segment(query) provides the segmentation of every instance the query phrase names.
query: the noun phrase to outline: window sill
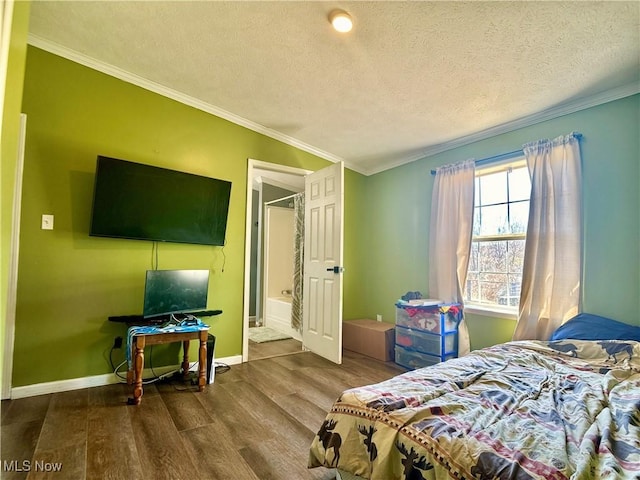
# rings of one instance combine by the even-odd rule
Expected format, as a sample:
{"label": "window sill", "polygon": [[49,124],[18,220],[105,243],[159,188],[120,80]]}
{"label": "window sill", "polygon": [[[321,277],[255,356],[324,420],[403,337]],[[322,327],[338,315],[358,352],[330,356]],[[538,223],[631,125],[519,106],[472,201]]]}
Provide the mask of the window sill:
{"label": "window sill", "polygon": [[517,320],[518,315],[517,311],[511,309],[501,308],[497,306],[492,306],[473,304],[465,304],[464,309],[465,313],[470,313],[470,314],[486,316],[497,318],[513,320]]}

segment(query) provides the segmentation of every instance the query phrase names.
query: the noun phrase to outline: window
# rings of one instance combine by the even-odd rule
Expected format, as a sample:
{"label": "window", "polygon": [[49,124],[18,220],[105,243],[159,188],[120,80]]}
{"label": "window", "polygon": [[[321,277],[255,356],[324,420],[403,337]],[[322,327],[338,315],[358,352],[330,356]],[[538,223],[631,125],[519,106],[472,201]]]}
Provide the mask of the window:
{"label": "window", "polygon": [[531,187],[528,169],[524,159],[520,158],[498,166],[492,166],[476,170],[474,220],[471,253],[465,291],[465,302],[472,306],[516,311],[519,302]]}

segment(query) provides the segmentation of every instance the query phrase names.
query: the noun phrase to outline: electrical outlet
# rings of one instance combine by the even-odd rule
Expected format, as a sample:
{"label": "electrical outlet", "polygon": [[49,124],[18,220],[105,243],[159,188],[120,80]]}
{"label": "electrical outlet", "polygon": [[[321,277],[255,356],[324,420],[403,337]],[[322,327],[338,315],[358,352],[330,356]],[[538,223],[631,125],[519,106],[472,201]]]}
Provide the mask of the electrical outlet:
{"label": "electrical outlet", "polygon": [[41,228],[44,230],[53,230],[54,220],[54,215],[48,214],[43,214],[42,217],[41,224]]}
{"label": "electrical outlet", "polygon": [[122,347],[123,339],[123,338],[119,336],[115,338],[113,347],[114,349],[118,349]]}
{"label": "electrical outlet", "polygon": [[382,316],[381,314],[377,314],[376,316],[376,320],[379,322],[382,322]]}

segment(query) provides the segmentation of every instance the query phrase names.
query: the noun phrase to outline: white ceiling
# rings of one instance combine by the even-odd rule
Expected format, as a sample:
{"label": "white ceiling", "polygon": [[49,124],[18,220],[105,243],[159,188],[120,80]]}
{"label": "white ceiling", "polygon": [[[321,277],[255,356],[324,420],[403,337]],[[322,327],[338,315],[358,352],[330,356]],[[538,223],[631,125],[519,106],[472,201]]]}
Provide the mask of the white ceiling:
{"label": "white ceiling", "polygon": [[[29,43],[179,100],[333,161],[342,160],[351,168],[367,175],[490,135],[640,91],[640,2],[505,2],[375,1],[371,2],[267,1],[136,1],[34,1],[32,5]],[[334,7],[348,11],[354,19],[354,30],[346,35],[333,31],[327,19]]]}

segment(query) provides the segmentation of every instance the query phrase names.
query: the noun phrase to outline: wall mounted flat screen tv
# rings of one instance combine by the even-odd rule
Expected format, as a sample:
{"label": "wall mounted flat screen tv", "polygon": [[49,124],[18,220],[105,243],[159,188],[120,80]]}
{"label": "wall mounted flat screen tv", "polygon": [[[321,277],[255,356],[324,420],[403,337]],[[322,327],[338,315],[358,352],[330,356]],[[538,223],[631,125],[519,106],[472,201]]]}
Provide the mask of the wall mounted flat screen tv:
{"label": "wall mounted flat screen tv", "polygon": [[144,318],[172,314],[193,312],[206,309],[208,292],[209,270],[148,270],[146,273],[143,314]]}
{"label": "wall mounted flat screen tv", "polygon": [[209,245],[224,246],[231,187],[231,182],[98,155],[97,162],[90,234],[94,236]]}

